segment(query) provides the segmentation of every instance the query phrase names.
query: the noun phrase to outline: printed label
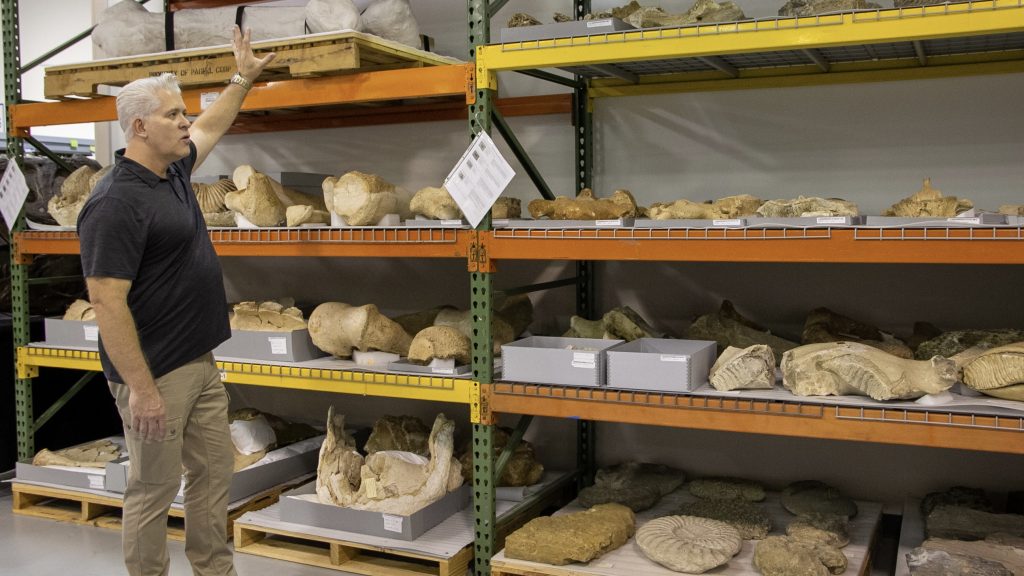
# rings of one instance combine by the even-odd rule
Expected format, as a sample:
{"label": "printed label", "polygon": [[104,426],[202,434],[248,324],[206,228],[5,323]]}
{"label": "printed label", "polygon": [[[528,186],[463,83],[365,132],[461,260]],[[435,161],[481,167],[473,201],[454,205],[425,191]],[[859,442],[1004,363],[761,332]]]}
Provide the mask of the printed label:
{"label": "printed label", "polygon": [[450,375],[455,373],[455,368],[432,368],[430,372],[437,374],[448,374]]}
{"label": "printed label", "polygon": [[660,356],[660,362],[680,362],[684,363],[689,361],[688,356],[678,355],[666,355],[664,354]]}
{"label": "printed label", "polygon": [[444,226],[462,226],[462,220],[458,219],[444,219],[439,222]]}
{"label": "printed label", "polygon": [[948,218],[947,221],[949,222],[967,224],[981,224],[981,218],[964,218],[961,217],[957,218]]}
{"label": "printed label", "polygon": [[98,341],[98,326],[86,325],[83,327],[84,335],[84,339],[87,341],[94,342]]}
{"label": "printed label", "polygon": [[615,219],[610,220],[596,220],[595,223],[598,226],[621,226],[622,224],[621,220]]}
{"label": "printed label", "polygon": [[821,224],[846,224],[848,220],[844,217],[816,217],[816,223]]}
{"label": "printed label", "polygon": [[105,489],[104,476],[98,475],[87,475],[90,489],[97,489],[101,490]]}
{"label": "printed label", "polygon": [[716,219],[712,221],[714,226],[744,226],[744,220],[740,219]]}
{"label": "printed label", "polygon": [[600,27],[604,27],[612,25],[612,19],[603,19],[601,20],[593,20],[587,21],[587,27],[590,28]]}
{"label": "printed label", "polygon": [[202,92],[200,95],[200,106],[201,110],[206,110],[210,106],[219,98],[220,92]]}
{"label": "printed label", "polygon": [[287,337],[269,337],[268,340],[270,344],[271,353],[277,355],[284,355],[288,354]]}
{"label": "printed label", "polygon": [[383,520],[383,526],[386,531],[401,533],[403,525],[404,517],[388,514],[382,514]]}

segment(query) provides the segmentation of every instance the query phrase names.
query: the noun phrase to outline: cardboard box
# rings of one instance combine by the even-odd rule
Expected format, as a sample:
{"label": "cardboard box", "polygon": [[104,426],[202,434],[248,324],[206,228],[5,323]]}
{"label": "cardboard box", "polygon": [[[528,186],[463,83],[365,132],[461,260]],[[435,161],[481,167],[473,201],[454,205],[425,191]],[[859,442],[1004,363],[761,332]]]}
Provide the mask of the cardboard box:
{"label": "cardboard box", "polygon": [[64,320],[60,318],[44,318],[44,324],[45,344],[62,347],[83,348],[93,350],[98,350],[98,327],[96,321],[80,321]]}
{"label": "cardboard box", "polygon": [[[99,490],[105,489],[105,470],[101,468],[84,468],[57,466],[37,466],[29,462],[16,462],[15,481],[38,482],[65,486],[72,488]],[[110,437],[109,440],[123,447],[125,442],[122,437]]]}
{"label": "cardboard box", "polygon": [[[235,502],[315,471],[318,463],[319,451],[323,436],[319,436],[321,442],[307,441],[309,445],[305,451],[279,460],[249,467],[234,473],[229,491],[228,502]],[[124,493],[127,483],[129,463],[127,459],[107,464],[104,489],[111,492]],[[173,502],[184,503],[184,476],[179,491]],[[286,452],[289,447],[278,449]]]}
{"label": "cardboard box", "polygon": [[615,346],[607,351],[607,386],[611,388],[675,392],[691,391],[709,382],[709,370],[715,362],[717,351],[715,341],[643,338]]}
{"label": "cardboard box", "polygon": [[310,483],[282,495],[279,503],[281,521],[328,529],[339,530],[380,537],[410,541],[418,538],[427,531],[468,506],[471,498],[469,485],[464,485],[435,502],[407,516],[339,507],[294,497],[301,495],[315,494],[315,483]]}
{"label": "cardboard box", "polygon": [[258,360],[296,362],[310,360],[328,355],[313,344],[307,329],[285,332],[279,332],[232,330],[232,337],[214,349],[213,353],[216,358],[226,357]]}
{"label": "cardboard box", "polygon": [[503,368],[502,380],[518,382],[593,387],[605,386],[605,350],[624,341],[620,340],[531,336],[502,346]]}

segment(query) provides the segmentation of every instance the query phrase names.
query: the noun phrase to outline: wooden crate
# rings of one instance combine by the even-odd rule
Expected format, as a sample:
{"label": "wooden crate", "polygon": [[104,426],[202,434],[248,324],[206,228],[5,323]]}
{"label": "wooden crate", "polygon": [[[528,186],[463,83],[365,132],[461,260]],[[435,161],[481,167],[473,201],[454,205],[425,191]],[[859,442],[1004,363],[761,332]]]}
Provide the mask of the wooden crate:
{"label": "wooden crate", "polygon": [[[122,497],[111,495],[14,482],[12,486],[13,510],[15,514],[84,525],[88,525],[117,530],[121,530],[121,513],[123,506]],[[246,512],[261,509],[277,502],[281,493],[295,486],[294,482],[274,487],[253,496],[228,511],[227,535],[232,537],[234,520]],[[168,513],[168,539],[184,541],[184,510],[173,506]]]}
{"label": "wooden crate", "polygon": [[409,576],[465,576],[473,555],[472,545],[466,546],[450,558],[439,558],[410,551],[375,546],[263,526],[249,525],[237,521],[234,526],[234,545],[236,551],[309,565],[366,575]]}
{"label": "wooden crate", "polygon": [[[252,43],[257,55],[274,52],[278,55],[257,81],[403,68],[455,64],[457,60],[430,53],[364,33],[349,31],[338,33],[326,33]],[[235,71],[235,61],[230,45],[209,48],[189,49],[45,68],[44,96],[49,99],[63,99],[71,96],[86,97],[98,95],[98,86],[122,86],[134,80],[167,72],[175,73],[181,86],[189,88],[225,84]]]}

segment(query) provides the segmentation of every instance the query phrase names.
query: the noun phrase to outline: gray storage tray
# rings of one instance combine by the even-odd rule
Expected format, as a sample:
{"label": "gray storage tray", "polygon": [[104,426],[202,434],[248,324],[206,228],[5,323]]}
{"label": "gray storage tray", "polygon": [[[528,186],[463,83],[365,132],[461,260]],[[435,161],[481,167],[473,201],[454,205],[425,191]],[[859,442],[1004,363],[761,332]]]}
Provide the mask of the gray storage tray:
{"label": "gray storage tray", "polygon": [[512,219],[496,221],[492,223],[495,229],[511,228],[526,229],[568,229],[591,228],[610,228],[633,227],[637,221],[633,218],[622,218],[618,219],[598,220],[561,220],[539,219]]}
{"label": "gray storage tray", "polygon": [[224,357],[255,360],[296,362],[310,360],[328,355],[313,344],[307,329],[284,332],[232,330],[231,338],[217,346],[213,351],[214,356],[218,358]]}
{"label": "gray storage tray", "polygon": [[502,378],[508,381],[591,387],[602,387],[605,382],[605,350],[623,341],[616,340],[532,336],[502,346],[503,370]]}
{"label": "gray storage tray", "polygon": [[939,228],[946,227],[980,227],[1003,226],[1008,225],[1007,215],[986,213],[972,217],[963,217],[945,218],[939,217],[917,218],[911,218],[876,216],[867,216],[864,226],[872,227],[914,228],[919,227]]}
{"label": "gray storage tray", "polygon": [[508,43],[570,37],[595,35],[621,31],[636,30],[633,26],[617,18],[605,18],[585,21],[575,21],[529,26],[505,28],[500,29],[500,43]]}
{"label": "gray storage tray", "polygon": [[618,345],[607,351],[607,384],[608,388],[677,392],[690,391],[708,382],[710,369],[715,360],[717,351],[716,343],[712,341],[644,338]]}

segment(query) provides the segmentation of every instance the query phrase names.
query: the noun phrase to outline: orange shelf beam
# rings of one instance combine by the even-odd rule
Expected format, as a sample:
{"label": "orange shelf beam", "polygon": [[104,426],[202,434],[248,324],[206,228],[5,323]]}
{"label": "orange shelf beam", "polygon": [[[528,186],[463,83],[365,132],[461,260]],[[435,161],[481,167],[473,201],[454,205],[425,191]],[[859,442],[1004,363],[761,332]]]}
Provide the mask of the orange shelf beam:
{"label": "orange shelf beam", "polygon": [[720,262],[853,263],[991,264],[1024,264],[1024,232],[1018,228],[957,229],[932,228],[928,229],[831,229],[746,231],[742,230],[575,229],[556,232],[534,229],[500,230],[485,238],[488,257],[493,260],[511,259],[528,260],[603,260]]}
{"label": "orange shelf beam", "polygon": [[530,415],[757,434],[958,449],[1016,454],[1024,454],[1024,436],[1021,418],[999,418],[990,416],[935,414],[919,412],[865,409],[807,404],[622,392],[602,389],[538,386],[502,382],[483,386],[491,412]]}
{"label": "orange shelf beam", "polygon": [[[222,256],[264,256],[353,257],[466,258],[469,252],[470,231],[438,228],[355,228],[346,230],[288,229],[284,230],[270,229],[235,231],[211,230],[210,235],[216,252]],[[17,256],[22,259],[41,254],[78,254],[80,250],[77,235],[70,231],[55,232],[25,231],[15,234]]]}
{"label": "orange shelf beam", "polygon": [[[466,64],[377,71],[335,76],[285,80],[257,83],[251,91],[242,108],[242,112],[376,102],[411,99],[459,96],[465,101],[472,65]],[[20,104],[13,107],[9,129],[12,134],[19,130],[37,126],[109,121],[117,120],[114,97],[104,96],[85,100]],[[182,91],[186,107],[197,114],[201,110],[200,94],[222,90],[223,86]]]}

